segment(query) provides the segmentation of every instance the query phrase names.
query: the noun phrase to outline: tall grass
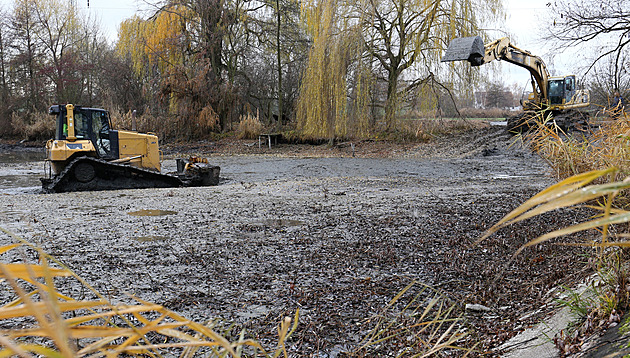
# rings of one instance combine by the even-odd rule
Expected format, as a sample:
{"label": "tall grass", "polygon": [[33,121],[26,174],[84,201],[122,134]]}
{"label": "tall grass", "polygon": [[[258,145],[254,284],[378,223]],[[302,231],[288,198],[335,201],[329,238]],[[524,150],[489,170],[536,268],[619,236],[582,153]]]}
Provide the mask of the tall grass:
{"label": "tall grass", "polygon": [[263,131],[263,126],[258,117],[251,114],[241,116],[240,121],[237,128],[237,136],[241,139],[254,139],[258,137]]}
{"label": "tall grass", "polygon": [[[473,352],[473,348],[456,347],[456,343],[467,336],[461,329],[462,322],[460,317],[455,316],[455,305],[449,305],[446,297],[429,287],[413,282],[395,296],[379,314],[371,319],[372,328],[356,349],[352,352],[352,356],[357,357],[395,356],[400,357],[435,357],[441,354],[452,355],[452,351],[464,352],[464,357]],[[407,298],[411,289],[419,286],[421,290]]]}
{"label": "tall grass", "polygon": [[[20,242],[16,244],[0,246],[0,276],[6,284],[1,288],[10,290],[16,298],[0,307],[0,357],[10,356],[29,357],[41,356],[54,357],[118,356],[241,357],[289,357],[287,342],[297,329],[299,309],[293,318],[287,316],[278,324],[278,341],[274,348],[267,350],[257,341],[246,339],[243,331],[237,341],[231,342],[214,329],[214,324],[205,325],[194,322],[160,305],[134,297],[135,304],[113,304],[72,271],[38,248],[0,228],[1,231]],[[371,329],[360,344],[347,353],[356,357],[390,356],[395,351],[397,356],[414,357],[428,357],[455,350],[462,350],[468,354],[473,350],[456,347],[456,343],[467,335],[460,330],[462,323],[454,314],[456,305],[448,303],[447,298],[426,286],[412,283],[394,297],[378,315],[365,321]],[[76,299],[65,294],[58,287],[73,287],[73,291],[91,292],[92,299]],[[37,257],[37,263],[30,262],[26,257]]]}
{"label": "tall grass", "polygon": [[[266,357],[289,356],[284,344],[297,327],[298,312],[293,319],[286,317],[278,327],[278,346],[269,353],[257,341],[245,339],[243,334],[237,342],[230,342],[210,326],[191,321],[160,305],[134,298],[137,303],[132,305],[112,304],[78,276],[39,249],[23,241],[19,244],[0,246],[0,253],[9,259],[11,263],[0,262],[0,275],[15,295],[15,300],[0,307],[0,356],[18,356],[22,357],[45,356],[53,357],[116,356],[147,356],[158,357],[164,355],[223,357],[259,356]],[[94,299],[80,300],[67,296],[57,289],[56,282],[61,279],[74,281],[93,293]],[[39,263],[25,262],[26,255],[18,251],[25,248],[35,252],[39,258]],[[16,257],[22,257],[22,262],[15,263]]]}
{"label": "tall grass", "polygon": [[55,132],[55,118],[50,116],[46,112],[28,111],[23,113],[12,113],[11,118],[11,127],[14,133],[22,139],[27,140],[46,140],[52,138]]}
{"label": "tall grass", "polygon": [[592,262],[596,273],[596,278],[590,282],[585,293],[579,294],[572,292],[567,300],[561,302],[579,314],[579,320],[574,326],[574,332],[556,337],[556,342],[559,348],[566,353],[572,352],[582,336],[587,335],[598,329],[607,328],[619,322],[619,312],[623,312],[629,307],[630,299],[629,275],[625,255],[622,249],[630,247],[630,211],[622,209],[617,203],[618,198],[624,198],[630,188],[630,177],[620,181],[610,180],[620,173],[615,167],[582,173],[567,178],[535,195],[491,227],[479,241],[483,240],[497,231],[512,224],[563,208],[588,207],[593,209],[593,216],[573,225],[555,230],[532,239],[517,250],[516,255],[529,247],[553,240],[560,237],[571,237],[574,241],[562,245],[586,246],[594,249]]}
{"label": "tall grass", "polygon": [[[552,125],[539,125],[536,130],[530,132],[523,137],[529,145],[544,159],[549,163],[555,174],[560,179],[588,171],[613,167],[617,168],[614,180],[620,180],[626,176],[630,175],[630,118],[626,112],[614,119],[608,112],[602,117],[592,120],[590,130],[583,132],[574,132],[568,135]],[[543,118],[539,114],[539,121],[549,122],[550,118]]]}
{"label": "tall grass", "polygon": [[526,142],[547,161],[557,177],[562,180],[537,194],[515,209],[489,229],[480,241],[505,227],[558,209],[584,207],[592,209],[593,215],[576,224],[549,232],[531,240],[518,249],[515,255],[530,247],[562,237],[572,238],[573,242],[564,245],[575,245],[593,248],[593,256],[590,260],[597,277],[590,282],[585,293],[578,294],[572,291],[562,303],[579,314],[579,321],[575,324],[573,332],[564,332],[555,338],[556,345],[563,353],[572,353],[579,350],[580,339],[596,330],[615,326],[620,319],[619,314],[630,307],[630,284],[626,253],[623,249],[630,247],[630,213],[628,209],[630,182],[630,118],[625,113],[617,117],[608,116],[591,126],[591,130],[580,134],[574,133],[567,134],[550,124],[551,118],[540,115],[538,129],[524,136]]}

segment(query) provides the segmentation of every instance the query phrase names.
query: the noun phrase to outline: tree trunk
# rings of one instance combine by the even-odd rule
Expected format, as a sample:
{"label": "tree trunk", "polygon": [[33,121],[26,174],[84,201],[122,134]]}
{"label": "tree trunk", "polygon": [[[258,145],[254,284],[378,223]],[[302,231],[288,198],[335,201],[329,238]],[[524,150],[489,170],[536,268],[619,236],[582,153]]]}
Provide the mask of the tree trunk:
{"label": "tree trunk", "polygon": [[283,115],[283,109],[282,86],[282,74],[281,51],[280,37],[281,33],[281,21],[280,4],[280,0],[276,0],[277,24],[276,40],[277,48],[277,61],[278,83],[277,93],[278,99],[277,98],[278,110],[278,121],[276,125],[277,130],[281,127]]}
{"label": "tree trunk", "polygon": [[389,133],[395,129],[396,119],[397,106],[398,98],[397,100],[398,77],[398,73],[395,71],[390,71],[388,78],[388,86],[386,102],[385,109],[385,119],[386,129]]}
{"label": "tree trunk", "polygon": [[1,82],[3,95],[7,88],[6,78],[5,55],[4,39],[2,35],[2,31],[0,29],[0,70]]}

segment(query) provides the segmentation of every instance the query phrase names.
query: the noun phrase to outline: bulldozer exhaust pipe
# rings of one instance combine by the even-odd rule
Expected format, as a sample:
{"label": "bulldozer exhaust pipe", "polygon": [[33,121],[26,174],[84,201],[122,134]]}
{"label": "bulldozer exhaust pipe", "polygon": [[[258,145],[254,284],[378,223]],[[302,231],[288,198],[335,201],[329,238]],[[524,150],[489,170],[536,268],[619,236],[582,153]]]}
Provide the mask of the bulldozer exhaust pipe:
{"label": "bulldozer exhaust pipe", "polygon": [[441,60],[441,62],[459,61],[466,61],[470,62],[472,66],[478,66],[482,65],[485,54],[485,49],[482,37],[476,36],[474,37],[470,37],[456,38],[451,41],[444,55]]}

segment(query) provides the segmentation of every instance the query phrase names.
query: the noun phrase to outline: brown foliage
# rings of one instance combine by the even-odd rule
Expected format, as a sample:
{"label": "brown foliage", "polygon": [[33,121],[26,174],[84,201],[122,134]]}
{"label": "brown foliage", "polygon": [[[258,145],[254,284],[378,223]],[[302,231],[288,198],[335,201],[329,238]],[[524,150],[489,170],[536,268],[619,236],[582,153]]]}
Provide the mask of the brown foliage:
{"label": "brown foliage", "polygon": [[168,107],[171,115],[171,121],[175,122],[176,133],[172,133],[181,138],[190,139],[203,137],[214,131],[227,129],[228,120],[235,115],[236,111],[237,96],[231,86],[216,80],[209,62],[203,59],[192,72],[184,66],[178,66],[170,70],[168,75],[161,80],[161,102]]}
{"label": "brown foliage", "polygon": [[37,112],[28,112],[21,114],[14,112],[11,116],[11,125],[16,134],[23,139],[30,140],[46,140],[51,138],[54,136],[55,128],[55,121],[45,113]]}
{"label": "brown foliage", "polygon": [[245,115],[247,116],[242,116],[237,129],[237,134],[239,138],[244,139],[254,139],[263,132],[263,126],[258,117],[251,114]]}

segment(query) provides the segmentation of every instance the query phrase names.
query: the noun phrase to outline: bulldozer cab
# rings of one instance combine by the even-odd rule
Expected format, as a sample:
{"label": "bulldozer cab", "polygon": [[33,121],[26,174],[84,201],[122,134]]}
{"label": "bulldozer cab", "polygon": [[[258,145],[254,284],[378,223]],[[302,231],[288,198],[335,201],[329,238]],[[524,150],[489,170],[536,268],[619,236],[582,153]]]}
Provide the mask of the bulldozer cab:
{"label": "bulldozer cab", "polygon": [[[89,140],[97,151],[96,156],[103,159],[115,158],[116,154],[112,152],[112,147],[110,137],[111,122],[107,111],[100,109],[75,106],[73,112],[74,124],[74,138],[71,140]],[[49,114],[57,116],[56,131],[55,140],[68,141],[72,138],[69,138],[67,112],[65,106],[55,105],[50,107]]]}

